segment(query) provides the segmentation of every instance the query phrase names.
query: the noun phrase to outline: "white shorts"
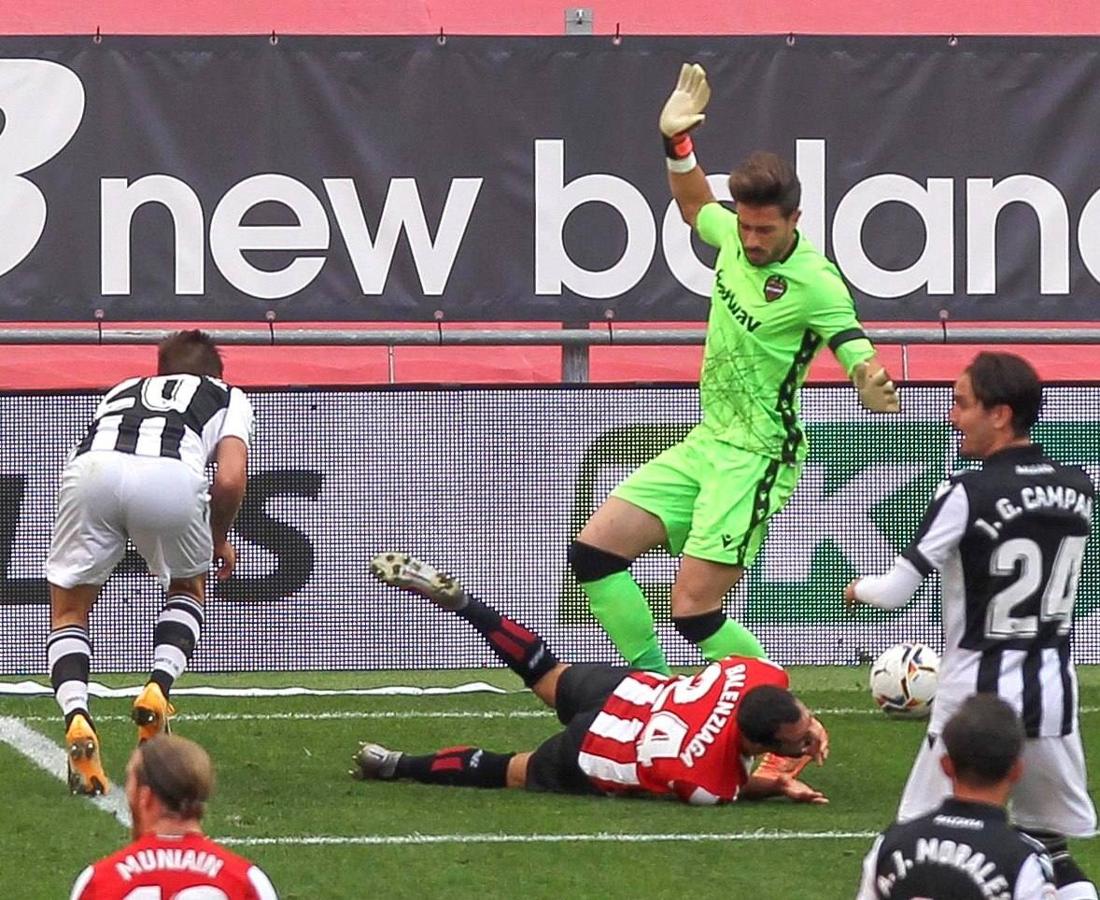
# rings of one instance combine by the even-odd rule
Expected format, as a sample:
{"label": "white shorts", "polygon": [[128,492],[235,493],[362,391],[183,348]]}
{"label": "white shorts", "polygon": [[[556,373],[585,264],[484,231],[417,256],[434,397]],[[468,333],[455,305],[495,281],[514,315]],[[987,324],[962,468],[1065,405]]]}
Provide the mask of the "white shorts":
{"label": "white shorts", "polygon": [[91,451],[71,459],[63,471],[46,574],[48,582],[66,589],[79,585],[103,585],[124,554],[128,538],[145,560],[151,572],[166,589],[171,579],[193,577],[207,572],[212,562],[213,545],[209,522],[209,497],[207,479],[179,460],[161,457],[144,457],[112,451]]}
{"label": "white shorts", "polygon": [[[1023,756],[1023,774],[1012,795],[1009,806],[1012,823],[1023,830],[1048,831],[1071,837],[1090,837],[1096,834],[1096,812],[1088,793],[1084,754],[1079,731],[1066,736],[1030,738],[1025,740]],[[937,737],[931,748],[926,735],[907,781],[898,812],[898,821],[909,821],[931,812],[951,794],[951,783],[940,767],[940,759],[947,753],[942,741]]]}

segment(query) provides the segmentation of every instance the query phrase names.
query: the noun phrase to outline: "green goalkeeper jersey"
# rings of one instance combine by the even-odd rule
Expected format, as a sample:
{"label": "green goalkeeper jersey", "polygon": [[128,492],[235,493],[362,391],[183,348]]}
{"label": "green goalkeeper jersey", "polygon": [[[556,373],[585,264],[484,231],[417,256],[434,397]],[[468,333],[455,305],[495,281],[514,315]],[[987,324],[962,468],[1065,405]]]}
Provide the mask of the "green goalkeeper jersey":
{"label": "green goalkeeper jersey", "polygon": [[701,239],[719,249],[700,382],[703,421],[700,427],[717,439],[762,455],[792,463],[805,458],[806,446],[800,418],[800,391],[812,360],[826,343],[849,374],[857,363],[875,355],[855,314],[852,297],[837,268],[798,233],[793,251],[784,259],[759,268],[749,262],[740,243],[737,215],[715,202],[702,206],[694,225]]}

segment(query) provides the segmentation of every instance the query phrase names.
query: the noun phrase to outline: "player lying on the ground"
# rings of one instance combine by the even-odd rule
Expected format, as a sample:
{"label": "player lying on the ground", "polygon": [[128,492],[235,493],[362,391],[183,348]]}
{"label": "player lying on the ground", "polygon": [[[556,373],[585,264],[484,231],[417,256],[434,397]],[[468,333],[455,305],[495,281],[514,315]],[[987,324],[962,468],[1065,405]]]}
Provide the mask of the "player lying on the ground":
{"label": "player lying on the ground", "polygon": [[[434,784],[587,794],[672,793],[685,802],[705,805],[779,795],[801,802],[827,803],[825,796],[796,777],[811,758],[821,765],[828,754],[828,737],[823,727],[787,689],[788,677],[782,669],[767,660],[732,656],[710,665],[691,678],[592,664],[569,665],[559,662],[540,637],[467,593],[455,579],[410,556],[388,552],[372,559],[371,572],[387,584],[411,590],[465,619],[481,633],[498,657],[510,667],[539,698],[556,710],[564,729],[532,752],[496,753],[473,747],[451,748],[418,757],[366,742],[356,755],[354,777],[361,779],[407,779]],[[765,757],[750,775],[751,757]]]}

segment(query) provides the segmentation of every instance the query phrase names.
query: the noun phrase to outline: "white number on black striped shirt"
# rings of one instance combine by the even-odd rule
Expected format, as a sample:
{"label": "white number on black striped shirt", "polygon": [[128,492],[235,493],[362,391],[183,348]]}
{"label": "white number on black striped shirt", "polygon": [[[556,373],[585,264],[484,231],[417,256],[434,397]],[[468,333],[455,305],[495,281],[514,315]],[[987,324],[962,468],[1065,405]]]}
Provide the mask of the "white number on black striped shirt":
{"label": "white number on black striped shirt", "polygon": [[1060,634],[1068,631],[1077,592],[1086,540],[1086,536],[1067,536],[1060,542],[1051,573],[1044,590],[1039,615],[1013,616],[1014,609],[1032,597],[1041,586],[1043,567],[1042,550],[1035,541],[1027,538],[1015,538],[998,547],[991,557],[990,572],[994,575],[1012,575],[1020,564],[1019,577],[1007,587],[997,593],[990,601],[986,619],[986,636],[995,639],[1035,637],[1044,622],[1057,621]]}

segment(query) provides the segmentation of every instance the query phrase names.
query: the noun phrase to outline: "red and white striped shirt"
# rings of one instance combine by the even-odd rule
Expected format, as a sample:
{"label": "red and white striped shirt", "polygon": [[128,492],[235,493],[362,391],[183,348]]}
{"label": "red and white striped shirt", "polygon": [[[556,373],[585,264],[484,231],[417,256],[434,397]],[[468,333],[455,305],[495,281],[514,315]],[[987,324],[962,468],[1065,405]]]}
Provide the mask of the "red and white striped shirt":
{"label": "red and white striped shirt", "polygon": [[208,900],[277,900],[277,893],[265,873],[250,861],[229,851],[202,834],[164,835],[149,833],[113,854],[88,867],[79,875],[71,893],[71,900],[169,900],[173,898],[193,897]]}
{"label": "red and white striped shirt", "polygon": [[610,793],[645,791],[658,794],[673,793],[687,803],[707,805],[733,801],[748,778],[748,759],[741,755],[736,713],[740,698],[751,689],[766,684],[787,688],[790,680],[784,670],[765,659],[730,657],[712,664],[694,676],[668,676],[645,672],[632,672],[617,686],[586,734],[578,760],[579,766],[598,789]]}

